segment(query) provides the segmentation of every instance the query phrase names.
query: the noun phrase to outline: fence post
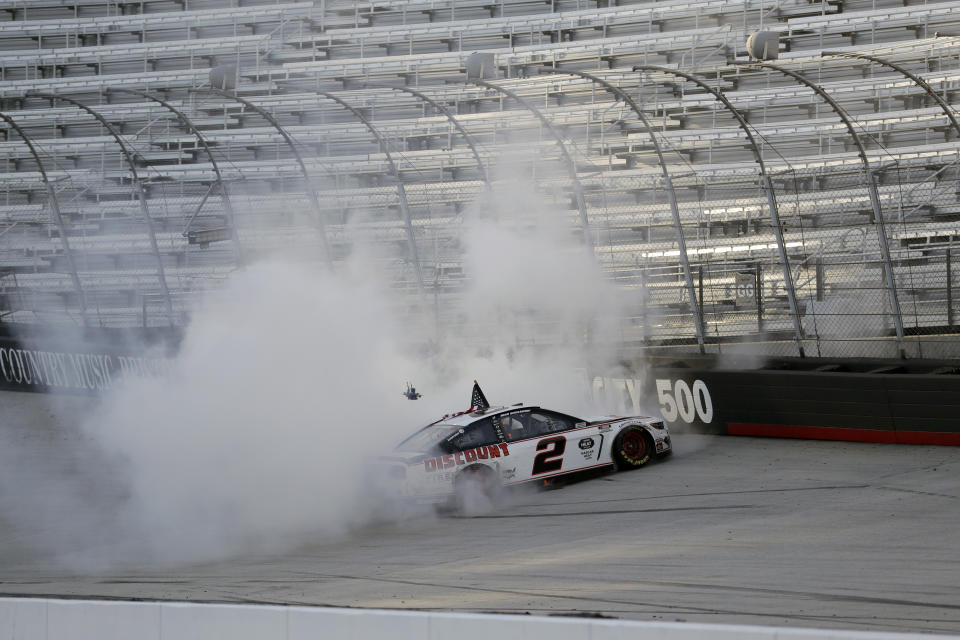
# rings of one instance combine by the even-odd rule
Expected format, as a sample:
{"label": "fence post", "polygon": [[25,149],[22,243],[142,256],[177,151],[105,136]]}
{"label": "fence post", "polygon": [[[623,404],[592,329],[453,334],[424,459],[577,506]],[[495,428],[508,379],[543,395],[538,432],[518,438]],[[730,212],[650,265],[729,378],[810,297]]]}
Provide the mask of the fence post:
{"label": "fence post", "polygon": [[757,263],[755,267],[755,285],[754,290],[757,309],[757,313],[758,331],[763,333],[764,329],[763,304],[762,297],[762,273],[761,264]]}
{"label": "fence post", "polygon": [[703,275],[703,265],[700,265],[698,269],[698,284],[699,304],[702,315],[703,303],[703,290],[704,286]]}
{"label": "fence post", "polygon": [[818,258],[815,264],[816,284],[816,299],[818,302],[824,300],[825,287],[824,268],[822,259]]}
{"label": "fence post", "polygon": [[639,273],[640,277],[640,282],[642,294],[641,299],[642,304],[641,309],[641,317],[642,327],[641,340],[644,341],[649,337],[648,312],[648,297],[649,293],[647,287],[647,280],[645,268],[641,268]]}
{"label": "fence post", "polygon": [[952,272],[951,249],[949,246],[946,250],[946,284],[947,306],[947,323],[950,328],[954,325],[952,291]]}

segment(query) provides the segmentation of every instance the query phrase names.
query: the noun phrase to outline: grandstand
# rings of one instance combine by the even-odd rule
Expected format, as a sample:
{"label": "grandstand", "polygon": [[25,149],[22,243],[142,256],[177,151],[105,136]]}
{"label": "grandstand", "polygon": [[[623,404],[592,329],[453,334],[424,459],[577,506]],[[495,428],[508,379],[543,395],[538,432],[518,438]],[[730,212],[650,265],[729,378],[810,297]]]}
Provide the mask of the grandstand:
{"label": "grandstand", "polygon": [[[471,276],[461,257],[463,227],[516,164],[624,295],[618,338],[631,347],[696,353],[744,349],[785,356],[955,357],[954,246],[960,239],[960,128],[952,108],[960,88],[960,3],[880,0],[392,0],[283,2],[262,0],[0,0],[0,158],[0,321],[14,323],[61,323],[102,327],[185,325],[200,293],[220,286],[239,266],[279,250],[336,270],[360,239],[377,243],[383,273],[416,305],[435,306],[438,317],[468,290]],[[758,31],[776,36],[777,59],[757,60],[746,51],[747,38]],[[527,339],[534,344],[554,339],[548,318],[533,318]]]}

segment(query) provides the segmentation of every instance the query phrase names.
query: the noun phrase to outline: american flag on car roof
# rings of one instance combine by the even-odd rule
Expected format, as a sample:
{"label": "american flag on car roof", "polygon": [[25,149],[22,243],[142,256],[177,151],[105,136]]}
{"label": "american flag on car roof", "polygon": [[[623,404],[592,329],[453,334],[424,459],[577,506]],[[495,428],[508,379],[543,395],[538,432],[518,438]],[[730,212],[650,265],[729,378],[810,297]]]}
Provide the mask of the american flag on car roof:
{"label": "american flag on car roof", "polygon": [[471,399],[471,411],[480,410],[485,410],[491,406],[485,397],[477,381],[475,379]]}

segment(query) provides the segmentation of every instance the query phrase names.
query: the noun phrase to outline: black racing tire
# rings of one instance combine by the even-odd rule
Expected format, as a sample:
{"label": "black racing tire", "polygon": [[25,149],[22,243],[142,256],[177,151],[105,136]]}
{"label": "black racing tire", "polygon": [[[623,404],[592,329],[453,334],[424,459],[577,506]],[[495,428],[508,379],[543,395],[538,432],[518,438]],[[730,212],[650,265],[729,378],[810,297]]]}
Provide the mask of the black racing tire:
{"label": "black racing tire", "polygon": [[630,425],[621,430],[614,439],[612,449],[612,457],[618,470],[631,470],[645,465],[653,458],[655,450],[653,439],[645,429],[636,425]]}
{"label": "black racing tire", "polygon": [[453,507],[455,512],[462,517],[469,517],[486,513],[496,508],[499,504],[502,492],[502,486],[495,472],[490,468],[484,465],[475,465],[462,470],[455,479],[454,486]]}

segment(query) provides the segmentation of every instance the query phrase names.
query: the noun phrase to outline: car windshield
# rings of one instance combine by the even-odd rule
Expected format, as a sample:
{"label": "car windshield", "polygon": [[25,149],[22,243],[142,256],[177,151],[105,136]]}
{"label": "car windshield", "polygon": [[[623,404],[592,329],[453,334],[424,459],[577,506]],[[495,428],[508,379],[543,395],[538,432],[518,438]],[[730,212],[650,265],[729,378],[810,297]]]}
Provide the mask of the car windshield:
{"label": "car windshield", "polygon": [[462,427],[446,424],[436,424],[425,427],[400,443],[395,449],[399,451],[420,452],[427,452],[445,442],[446,438]]}

